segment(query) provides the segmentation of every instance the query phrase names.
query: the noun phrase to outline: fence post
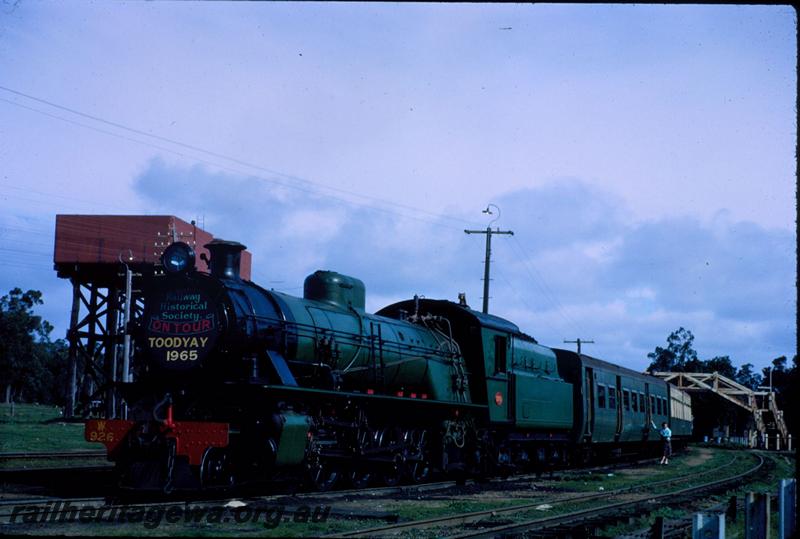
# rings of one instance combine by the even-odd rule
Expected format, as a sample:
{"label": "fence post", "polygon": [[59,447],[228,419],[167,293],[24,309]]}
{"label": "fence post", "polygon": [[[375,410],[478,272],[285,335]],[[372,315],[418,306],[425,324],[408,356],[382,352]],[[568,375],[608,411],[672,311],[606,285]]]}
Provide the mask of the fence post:
{"label": "fence post", "polygon": [[737,500],[737,496],[731,496],[728,503],[726,511],[726,517],[733,522],[735,522],[737,518],[738,510]]}
{"label": "fence post", "polygon": [[780,481],[779,492],[778,535],[780,539],[789,539],[794,536],[796,528],[796,479],[783,479]]}
{"label": "fence post", "polygon": [[787,445],[788,443],[787,451],[792,451],[792,436],[790,433],[788,436]]}
{"label": "fence post", "polygon": [[693,522],[692,539],[725,539],[725,517],[724,513],[707,514],[701,513],[696,513],[693,518]]}
{"label": "fence post", "polygon": [[770,521],[769,498],[769,494],[755,493],[751,492],[746,495],[745,512],[745,539],[769,539]]}
{"label": "fence post", "polygon": [[781,438],[780,434],[776,434],[776,451],[780,451],[781,449]]}
{"label": "fence post", "polygon": [[651,535],[652,539],[664,539],[664,516],[657,516],[651,530]]}

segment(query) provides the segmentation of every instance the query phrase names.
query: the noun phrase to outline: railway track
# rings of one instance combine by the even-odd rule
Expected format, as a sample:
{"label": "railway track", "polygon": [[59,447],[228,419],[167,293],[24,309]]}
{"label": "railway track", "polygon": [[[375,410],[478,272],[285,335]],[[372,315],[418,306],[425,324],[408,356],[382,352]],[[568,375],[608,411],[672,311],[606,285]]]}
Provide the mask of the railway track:
{"label": "railway track", "polygon": [[23,505],[35,506],[60,502],[69,502],[73,504],[83,504],[108,507],[137,506],[146,507],[152,505],[157,505],[162,507],[181,506],[188,502],[212,505],[217,504],[223,504],[238,500],[245,500],[249,502],[289,502],[310,500],[315,501],[323,500],[332,502],[351,497],[415,497],[423,493],[443,490],[457,486],[455,481],[442,481],[416,485],[354,489],[322,492],[304,492],[292,494],[276,494],[261,496],[242,496],[218,498],[209,497],[203,498],[192,497],[169,500],[147,501],[130,503],[134,498],[127,500],[114,500],[107,497],[70,497],[42,496],[34,498],[17,498],[0,500],[0,521],[9,515],[3,512],[2,508]]}
{"label": "railway track", "polygon": [[43,452],[12,452],[0,453],[0,462],[26,460],[59,459],[67,459],[106,458],[106,450],[83,450],[81,451]]}
{"label": "railway track", "polygon": [[578,523],[582,528],[597,523],[603,523],[616,516],[610,514],[620,511],[627,513],[632,511],[647,510],[651,511],[656,507],[675,500],[682,501],[718,488],[736,483],[753,474],[757,473],[764,464],[763,458],[759,456],[759,463],[745,472],[731,477],[708,482],[699,485],[655,495],[647,494],[615,503],[605,504],[599,507],[569,512],[563,515],[497,526],[485,529],[461,533],[450,537],[454,539],[467,539],[492,538],[503,535],[510,535],[543,531],[566,526],[573,529]]}
{"label": "railway track", "polygon": [[569,506],[573,507],[593,502],[599,499],[618,500],[580,509],[568,510],[556,515],[519,521],[511,518],[501,523],[496,522],[497,518],[517,516],[522,513],[543,509],[543,499],[504,508],[493,509],[398,523],[329,535],[329,537],[370,537],[393,536],[414,530],[427,529],[437,536],[447,536],[461,539],[521,534],[539,530],[552,529],[569,524],[580,523],[584,525],[606,519],[611,512],[648,505],[650,509],[671,499],[685,498],[694,493],[702,492],[738,481],[757,472],[765,461],[759,456],[759,463],[745,472],[723,479],[717,479],[689,487],[658,494],[651,492],[655,488],[663,488],[673,484],[695,480],[699,477],[719,473],[721,469],[732,466],[739,457],[735,455],[725,466],[692,475],[596,493],[585,493],[566,496],[548,502],[548,509]]}
{"label": "railway track", "polygon": [[[342,490],[323,492],[276,493],[265,496],[249,495],[210,494],[205,499],[148,499],[137,503],[129,499],[117,500],[96,496],[79,497],[73,494],[66,498],[53,496],[34,497],[21,495],[17,500],[0,500],[0,524],[8,524],[13,511],[17,518],[16,525],[28,514],[35,514],[43,507],[53,508],[60,502],[70,501],[73,506],[103,508],[108,511],[114,508],[149,507],[165,509],[172,507],[225,507],[228,514],[233,515],[236,507],[248,507],[254,510],[280,506],[290,511],[301,506],[326,507],[332,528],[316,528],[315,536],[353,526],[342,521],[356,519],[360,529],[338,533],[335,537],[360,537],[401,536],[413,529],[426,529],[430,535],[461,537],[490,537],[506,534],[536,533],[536,530],[553,530],[580,522],[586,525],[609,518],[611,513],[634,509],[639,512],[646,513],[677,496],[688,496],[691,491],[734,480],[734,476],[720,480],[718,476],[737,462],[738,455],[715,468],[695,473],[690,477],[675,478],[600,492],[567,493],[560,485],[564,482],[578,482],[622,473],[649,474],[653,459],[620,465],[561,471],[547,479],[530,474],[482,483],[472,481],[459,485],[452,481],[442,481],[417,485]],[[520,501],[512,506],[421,520],[403,521],[404,514],[394,502],[407,506],[425,508],[428,502],[437,503],[455,500],[482,500],[485,496]],[[653,488],[665,489],[691,481],[696,482],[711,474],[718,474],[711,481],[653,494]],[[548,513],[559,513],[542,518],[541,511],[544,504],[549,504]],[[368,528],[362,527],[371,521],[382,524]],[[639,464],[644,464],[649,467],[638,472]],[[744,473],[753,473],[756,467]]]}
{"label": "railway track", "polygon": [[[97,465],[88,465],[77,467],[73,464],[6,468],[0,466],[0,484],[17,484],[54,490],[57,494],[65,499],[74,497],[68,493],[73,484],[79,491],[77,495],[87,496],[90,484],[98,484],[105,488],[110,487],[112,480],[113,463],[105,462]],[[340,489],[302,493],[303,496],[313,495],[322,499],[340,499],[349,496],[365,496],[396,495],[403,496],[405,492],[426,492],[457,485],[456,481],[440,481],[428,483],[382,487]],[[42,452],[20,453],[0,453],[0,463],[29,460],[51,461],[102,458],[107,455],[104,451]],[[553,474],[568,475],[593,471],[615,470],[621,466],[635,465],[653,461],[652,457],[643,459],[622,461],[612,464],[596,465],[584,468],[555,469],[548,472],[548,476],[552,478]],[[233,492],[232,496],[246,496],[253,491],[275,489],[276,485],[265,482],[252,485],[244,485]],[[513,481],[525,480],[541,476],[534,474],[511,475]],[[282,490],[274,496],[284,496],[292,492],[297,485],[293,484],[287,488],[277,487]],[[464,484],[474,484],[475,480],[466,480]],[[81,480],[83,474],[88,481]]]}
{"label": "railway track", "polygon": [[[690,534],[693,524],[692,514],[701,511],[707,513],[725,513],[727,517],[734,518],[737,512],[743,514],[745,506],[745,501],[743,497],[733,496],[721,502],[710,506],[706,503],[688,503],[690,509],[684,517],[675,519],[664,519],[663,523],[662,538],[667,539],[683,538]],[[618,536],[621,539],[649,539],[653,536],[651,527],[650,526]],[[758,473],[760,477],[772,472],[776,466],[774,456],[781,453],[770,452]]]}
{"label": "railway track", "polygon": [[[34,498],[26,497],[0,499],[0,523],[7,522],[11,515],[6,509],[22,506],[29,506],[30,510],[16,513],[19,519],[45,506],[69,502],[74,505],[109,508],[120,507],[147,507],[155,505],[166,508],[174,506],[181,506],[189,502],[208,506],[223,505],[234,500],[243,500],[248,504],[313,502],[331,504],[350,499],[405,499],[434,498],[438,494],[445,494],[451,489],[480,488],[481,483],[470,479],[460,484],[455,481],[442,481],[411,485],[401,485],[389,487],[356,488],[335,490],[322,492],[316,491],[288,494],[284,492],[261,496],[253,496],[241,491],[238,496],[221,498],[191,496],[168,499],[162,498],[136,503],[134,498],[121,500],[100,496],[56,496],[44,494]],[[0,470],[0,482],[13,482],[14,478],[22,477],[29,483],[39,481],[43,483],[60,483],[66,480],[60,475],[67,473],[71,478],[67,482],[74,482],[77,474],[102,474],[111,469],[104,466],[77,468],[41,468],[14,470]],[[622,464],[607,465],[558,471],[548,474],[551,481],[555,472],[560,474],[555,478],[588,472],[601,473],[617,469],[622,465],[638,465],[644,463],[651,463],[654,459],[648,458]],[[398,515],[384,512],[365,513],[361,511],[353,514],[334,512],[330,515],[339,518],[354,518],[377,519],[396,522]],[[510,477],[502,483],[527,482],[541,476],[537,474],[523,474]],[[51,456],[55,453],[40,453],[36,455]]]}
{"label": "railway track", "polygon": [[[77,469],[82,469],[93,473],[100,469],[110,471],[114,465],[106,460],[106,451],[84,450],[82,451],[39,452],[14,452],[0,453],[0,482],[7,483],[21,482],[26,483],[34,482],[41,478],[46,480],[49,473],[56,475],[60,473],[74,474]],[[82,468],[76,468],[78,464]]]}
{"label": "railway track", "polygon": [[92,451],[28,452],[12,452],[0,453],[0,485],[2,485],[3,500],[13,498],[16,494],[25,496],[29,494],[41,495],[46,497],[61,496],[75,497],[92,495],[101,492],[112,483],[112,463],[105,461],[106,451]]}

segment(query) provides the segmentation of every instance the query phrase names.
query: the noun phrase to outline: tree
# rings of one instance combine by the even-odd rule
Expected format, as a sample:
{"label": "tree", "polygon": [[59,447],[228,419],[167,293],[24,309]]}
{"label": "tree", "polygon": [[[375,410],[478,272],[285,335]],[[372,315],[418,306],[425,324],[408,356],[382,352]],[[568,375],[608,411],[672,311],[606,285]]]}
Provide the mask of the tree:
{"label": "tree", "polygon": [[697,373],[707,372],[707,365],[705,361],[700,360],[695,357],[687,361],[682,369],[678,369],[684,372]]}
{"label": "tree", "polygon": [[798,428],[797,420],[799,416],[796,411],[800,405],[798,402],[798,393],[796,389],[798,380],[797,355],[794,355],[792,362],[792,367],[787,369],[787,357],[783,356],[773,359],[771,367],[767,367],[762,370],[763,378],[762,385],[770,385],[775,393],[776,400],[779,408],[784,412],[784,416],[790,433],[796,433]]}
{"label": "tree", "polygon": [[753,364],[747,363],[740,367],[734,378],[737,382],[755,391],[762,383],[762,376],[753,372]]}
{"label": "tree", "polygon": [[786,386],[779,396],[780,405],[785,414],[785,418],[790,432],[794,433],[798,433],[798,426],[797,421],[798,415],[797,411],[800,404],[798,401],[798,391],[796,390],[798,381],[798,374],[797,355],[795,354],[792,361],[792,367],[786,371],[786,375],[785,380]]}
{"label": "tree", "polygon": [[731,379],[735,379],[737,372],[730,359],[729,356],[717,356],[709,360],[703,361],[703,370],[698,372],[716,372],[721,375]]}
{"label": "tree", "polygon": [[786,368],[787,356],[781,356],[772,360],[772,367],[766,367],[762,369],[763,381],[764,384],[771,384],[776,391],[781,392],[784,388],[788,389],[789,372]]}
{"label": "tree", "polygon": [[697,353],[692,347],[694,336],[690,331],[681,327],[677,330],[672,332],[667,339],[667,348],[656,347],[655,351],[648,354],[648,358],[652,359],[648,371],[684,371],[687,366],[694,367],[698,364]]}
{"label": "tree", "polygon": [[15,288],[0,299],[0,376],[5,382],[5,401],[12,404],[16,395],[26,386],[38,383],[44,371],[45,356],[37,343],[49,343],[49,336],[52,326],[33,313],[33,307],[43,304],[41,291],[29,290],[23,293],[20,288]]}

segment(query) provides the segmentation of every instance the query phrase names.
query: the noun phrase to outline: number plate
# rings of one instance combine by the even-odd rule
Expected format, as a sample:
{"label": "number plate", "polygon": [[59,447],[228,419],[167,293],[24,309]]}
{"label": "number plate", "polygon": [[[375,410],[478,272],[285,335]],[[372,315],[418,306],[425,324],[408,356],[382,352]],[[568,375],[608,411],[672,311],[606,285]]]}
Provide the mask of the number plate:
{"label": "number plate", "polygon": [[133,426],[135,422],[124,420],[88,420],[85,426],[85,437],[86,441],[103,443],[107,448],[108,452],[111,453],[123,439]]}

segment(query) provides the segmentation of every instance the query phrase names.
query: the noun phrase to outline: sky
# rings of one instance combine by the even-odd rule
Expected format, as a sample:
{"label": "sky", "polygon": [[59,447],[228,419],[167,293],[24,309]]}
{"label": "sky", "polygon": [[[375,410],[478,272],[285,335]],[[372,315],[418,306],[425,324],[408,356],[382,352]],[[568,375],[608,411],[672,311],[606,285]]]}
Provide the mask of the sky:
{"label": "sky", "polygon": [[245,243],[253,254],[253,281],[298,296],[305,276],[321,268],[362,278],[370,311],[417,294],[454,300],[464,291],[472,308],[481,309],[484,237],[463,231],[496,226],[515,235],[493,236],[490,312],[511,320],[546,346],[573,347],[563,340],[593,340],[582,351],[640,371],[648,367],[648,355],[679,327],[691,330],[701,360],[727,354],[736,366],[751,362],[759,371],[778,356],[796,354],[796,171],[797,15],[788,6],[372,3],[42,2],[0,1],[0,295],[15,287],[42,290],[46,303],[36,311],[56,326],[52,337],[66,336],[72,288],[51,267],[56,214],[164,214],[197,221],[215,236]]}

